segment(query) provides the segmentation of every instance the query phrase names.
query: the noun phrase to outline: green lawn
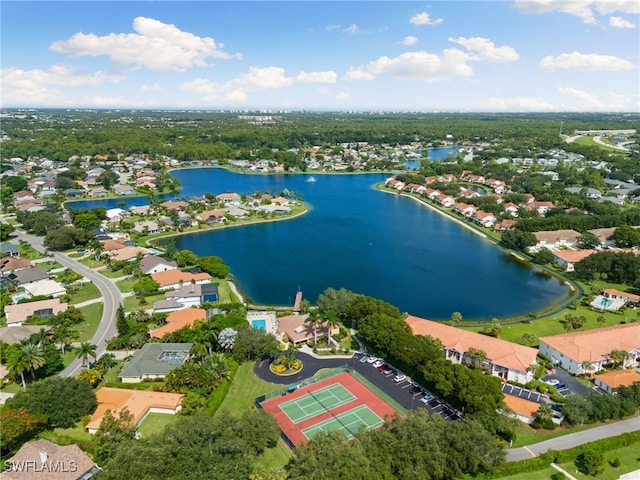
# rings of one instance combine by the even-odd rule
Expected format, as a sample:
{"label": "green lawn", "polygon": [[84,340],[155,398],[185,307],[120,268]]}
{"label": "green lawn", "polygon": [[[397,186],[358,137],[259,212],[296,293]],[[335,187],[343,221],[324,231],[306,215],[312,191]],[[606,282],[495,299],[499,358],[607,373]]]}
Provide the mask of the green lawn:
{"label": "green lawn", "polygon": [[[253,402],[256,397],[280,388],[282,386],[263,381],[256,376],[253,371],[253,363],[243,363],[239,367],[235,375],[233,382],[225,399],[217,411],[215,415],[220,415],[223,411],[231,413],[232,415],[239,416],[253,408]],[[275,448],[266,450],[263,456],[259,457],[259,463],[262,468],[270,472],[276,469],[282,470],[292,456],[291,450],[280,440]]]}
{"label": "green lawn", "polygon": [[54,269],[62,268],[63,267],[60,263],[56,261],[50,260],[51,261],[41,262],[35,263],[34,265],[38,268],[47,270]]}
{"label": "green lawn", "polygon": [[105,265],[106,264],[102,261],[96,261],[94,257],[92,255],[81,260],[79,262],[86,266],[93,269],[96,269]]}
{"label": "green lawn", "polygon": [[594,427],[594,425],[587,425],[571,427],[559,427],[552,430],[539,429],[537,430],[525,424],[518,424],[516,431],[516,437],[513,443],[512,447],[515,448],[522,446],[529,445],[547,440],[561,436],[586,430]]}
{"label": "green lawn", "polygon": [[154,302],[165,299],[164,294],[152,295],[154,296],[145,297],[147,303],[144,305],[140,305],[138,298],[135,296],[126,297],[123,302],[124,308],[126,312],[133,312],[138,310],[141,308],[149,309],[152,308]]}
{"label": "green lawn", "polygon": [[232,293],[229,286],[227,280],[214,278],[212,281],[218,284],[218,289],[219,303],[223,304],[226,303],[230,303],[234,300],[235,294],[232,299]]}
{"label": "green lawn", "polygon": [[105,269],[98,270],[100,274],[108,278],[117,278],[125,276],[125,272],[124,274],[121,268],[121,270],[113,271],[109,268],[105,268]]}
{"label": "green lawn", "polygon": [[116,282],[116,286],[118,287],[121,292],[131,292],[132,290],[132,286],[135,282],[135,280],[131,278],[127,278],[127,279],[120,280]]}
{"label": "green lawn", "polygon": [[[574,462],[567,462],[558,465],[577,479],[591,479],[596,478],[600,480],[614,480],[618,479],[620,475],[640,469],[640,451],[638,443],[632,445],[604,453],[605,463],[603,472],[596,477],[591,477],[579,472]],[[550,467],[541,470],[502,477],[498,480],[537,480],[550,479],[553,474],[558,471]],[[620,459],[620,468],[615,468],[609,463],[616,458]]]}
{"label": "green lawn", "polygon": [[85,318],[84,322],[73,327],[79,333],[79,337],[76,341],[80,342],[89,341],[95,333],[100,322],[104,305],[100,302],[79,308]]}
{"label": "green lawn", "polygon": [[69,295],[71,299],[70,304],[73,305],[89,300],[94,299],[101,297],[101,293],[96,285],[90,282],[86,282],[84,283],[78,283],[73,285],[77,288],[76,289],[75,293]]}
{"label": "green lawn", "polygon": [[138,428],[141,438],[145,438],[163,432],[166,426],[174,423],[178,420],[178,416],[174,415],[157,413],[149,413],[145,418]]}

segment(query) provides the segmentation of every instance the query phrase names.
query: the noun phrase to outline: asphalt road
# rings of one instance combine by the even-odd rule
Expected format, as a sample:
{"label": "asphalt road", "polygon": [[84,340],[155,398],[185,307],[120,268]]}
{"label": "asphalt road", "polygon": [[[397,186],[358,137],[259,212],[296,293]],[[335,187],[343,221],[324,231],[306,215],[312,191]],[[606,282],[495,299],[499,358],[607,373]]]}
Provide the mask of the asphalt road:
{"label": "asphalt road", "polygon": [[[115,284],[109,279],[98,272],[89,268],[64,254],[60,252],[55,252],[54,257],[59,263],[90,280],[100,291],[103,302],[103,313],[98,327],[90,342],[96,345],[96,359],[106,352],[106,341],[115,335],[115,316],[117,308],[123,301],[121,293]],[[43,238],[27,234],[16,230],[12,233],[16,239],[26,241],[38,250],[44,252]],[[63,377],[76,376],[82,371],[82,364],[80,358],[75,358],[59,375]]]}

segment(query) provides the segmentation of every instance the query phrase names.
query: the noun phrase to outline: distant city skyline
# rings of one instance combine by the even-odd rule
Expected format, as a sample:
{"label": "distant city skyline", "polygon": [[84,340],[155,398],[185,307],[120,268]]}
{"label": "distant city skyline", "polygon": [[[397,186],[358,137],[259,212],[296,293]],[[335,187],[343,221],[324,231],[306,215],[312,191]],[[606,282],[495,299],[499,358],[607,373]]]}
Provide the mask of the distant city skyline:
{"label": "distant city skyline", "polygon": [[400,2],[390,1],[241,1],[149,2],[105,1],[2,1],[1,5],[1,45],[0,108],[38,108],[236,110],[418,111],[431,112],[640,112],[640,2],[636,0],[524,0]]}

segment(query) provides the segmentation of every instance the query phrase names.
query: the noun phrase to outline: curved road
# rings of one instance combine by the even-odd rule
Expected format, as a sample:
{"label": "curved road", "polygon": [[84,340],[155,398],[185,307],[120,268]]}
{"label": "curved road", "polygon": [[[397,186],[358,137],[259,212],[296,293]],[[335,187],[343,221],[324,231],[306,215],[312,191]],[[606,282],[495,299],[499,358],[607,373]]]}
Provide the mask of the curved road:
{"label": "curved road", "polygon": [[[121,293],[115,284],[109,279],[98,272],[85,266],[61,252],[55,252],[54,259],[64,266],[83,276],[92,282],[100,291],[104,307],[100,323],[90,343],[97,345],[96,358],[100,357],[106,350],[106,341],[114,336],[116,330],[115,325],[115,318],[116,310],[123,300]],[[42,237],[35,236],[16,230],[11,234],[19,240],[24,240],[38,250],[45,251]],[[76,376],[82,370],[82,364],[80,358],[75,358],[59,375],[63,377]]]}

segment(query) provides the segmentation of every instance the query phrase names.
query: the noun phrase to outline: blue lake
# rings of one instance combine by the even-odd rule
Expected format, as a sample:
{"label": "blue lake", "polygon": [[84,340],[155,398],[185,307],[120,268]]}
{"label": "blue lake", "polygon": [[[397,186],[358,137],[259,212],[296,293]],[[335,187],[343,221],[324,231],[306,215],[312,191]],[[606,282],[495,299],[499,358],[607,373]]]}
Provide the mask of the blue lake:
{"label": "blue lake", "polygon": [[[298,287],[313,304],[326,287],[344,288],[384,300],[397,306],[401,311],[432,319],[447,319],[457,310],[468,320],[521,315],[540,311],[567,299],[569,292],[567,286],[515,261],[501,249],[448,218],[408,198],[375,190],[373,186],[387,175],[315,175],[316,183],[306,182],[310,175],[246,175],[215,168],[177,170],[171,173],[179,179],[183,188],[180,196],[200,195],[206,192],[215,194],[231,191],[248,194],[269,191],[277,193],[285,189],[302,193],[311,208],[308,213],[295,219],[191,234],[175,237],[177,249],[189,249],[200,255],[218,255],[229,265],[241,291],[258,304],[292,305]],[[119,200],[112,199],[73,203],[74,208],[103,206],[113,209]]]}

